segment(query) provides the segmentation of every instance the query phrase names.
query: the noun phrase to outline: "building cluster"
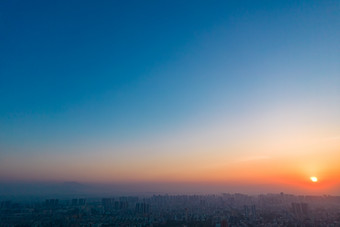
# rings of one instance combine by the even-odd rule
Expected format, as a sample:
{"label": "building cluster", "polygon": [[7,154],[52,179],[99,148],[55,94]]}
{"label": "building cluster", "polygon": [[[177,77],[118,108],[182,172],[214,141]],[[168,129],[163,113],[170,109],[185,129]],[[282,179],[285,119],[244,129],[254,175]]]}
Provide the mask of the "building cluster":
{"label": "building cluster", "polygon": [[340,196],[298,196],[281,193],[252,196],[241,194],[199,195],[155,195],[147,197],[130,196],[101,198],[49,198],[42,200],[27,201],[11,200],[0,200],[0,226],[127,226],[213,226],[217,227],[234,226],[340,226]]}

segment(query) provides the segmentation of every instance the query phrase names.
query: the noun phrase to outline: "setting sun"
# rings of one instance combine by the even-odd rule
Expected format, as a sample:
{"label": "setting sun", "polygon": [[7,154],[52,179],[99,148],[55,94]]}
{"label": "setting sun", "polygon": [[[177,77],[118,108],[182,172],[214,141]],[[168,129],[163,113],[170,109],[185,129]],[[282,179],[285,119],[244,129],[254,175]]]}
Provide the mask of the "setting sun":
{"label": "setting sun", "polygon": [[317,182],[318,180],[318,178],[316,177],[310,177],[311,181],[313,182]]}

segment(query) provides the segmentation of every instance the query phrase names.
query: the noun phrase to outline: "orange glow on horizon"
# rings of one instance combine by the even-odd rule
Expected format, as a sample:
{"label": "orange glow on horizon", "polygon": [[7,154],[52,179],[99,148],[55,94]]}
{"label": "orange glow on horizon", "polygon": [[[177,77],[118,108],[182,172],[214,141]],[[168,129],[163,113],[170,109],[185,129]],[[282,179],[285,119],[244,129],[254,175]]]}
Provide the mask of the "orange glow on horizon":
{"label": "orange glow on horizon", "polygon": [[[31,180],[42,181],[46,180],[71,181],[94,183],[141,183],[188,184],[222,185],[227,189],[230,184],[241,189],[247,189],[251,185],[257,185],[265,190],[282,188],[283,193],[287,189],[292,192],[319,194],[325,194],[329,193],[339,195],[340,175],[340,153],[338,148],[340,143],[339,138],[317,144],[304,142],[301,146],[291,147],[279,144],[271,147],[262,147],[257,144],[244,145],[237,148],[230,147],[214,148],[204,147],[195,149],[191,147],[184,151],[179,145],[177,153],[170,153],[170,149],[176,151],[177,147],[169,148],[165,146],[155,147],[155,151],[167,149],[168,153],[155,153],[148,155],[134,147],[125,149],[119,157],[109,149],[100,155],[89,152],[82,153],[82,155],[67,156],[51,155],[50,153],[26,156],[20,160],[13,156],[6,157],[7,162],[0,166],[0,178],[16,180]],[[275,147],[281,151],[287,150],[287,153],[276,152]],[[232,155],[228,150],[238,150]],[[317,181],[314,181],[311,177],[316,177]]]}

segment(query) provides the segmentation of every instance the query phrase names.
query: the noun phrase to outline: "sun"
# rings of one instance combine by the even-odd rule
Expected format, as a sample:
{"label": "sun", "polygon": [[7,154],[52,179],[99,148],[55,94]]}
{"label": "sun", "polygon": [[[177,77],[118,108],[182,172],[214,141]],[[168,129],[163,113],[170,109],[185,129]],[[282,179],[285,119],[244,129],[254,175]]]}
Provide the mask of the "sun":
{"label": "sun", "polygon": [[314,176],[310,177],[310,180],[313,182],[317,182],[318,180],[318,178]]}

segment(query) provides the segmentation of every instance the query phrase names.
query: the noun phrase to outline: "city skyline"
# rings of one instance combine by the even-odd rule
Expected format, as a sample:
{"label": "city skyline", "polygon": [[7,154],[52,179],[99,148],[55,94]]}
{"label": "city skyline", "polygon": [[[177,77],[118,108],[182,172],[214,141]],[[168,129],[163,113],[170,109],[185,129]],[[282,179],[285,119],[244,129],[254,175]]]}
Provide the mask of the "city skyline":
{"label": "city skyline", "polygon": [[216,188],[218,192],[230,190],[250,193],[287,191],[292,193],[340,195],[340,30],[339,1],[293,1],[123,1],[71,1],[46,2],[2,1],[0,5],[0,184],[59,182],[78,182],[82,184],[115,185],[148,185],[163,190],[181,188],[186,192],[199,187],[202,192]]}

